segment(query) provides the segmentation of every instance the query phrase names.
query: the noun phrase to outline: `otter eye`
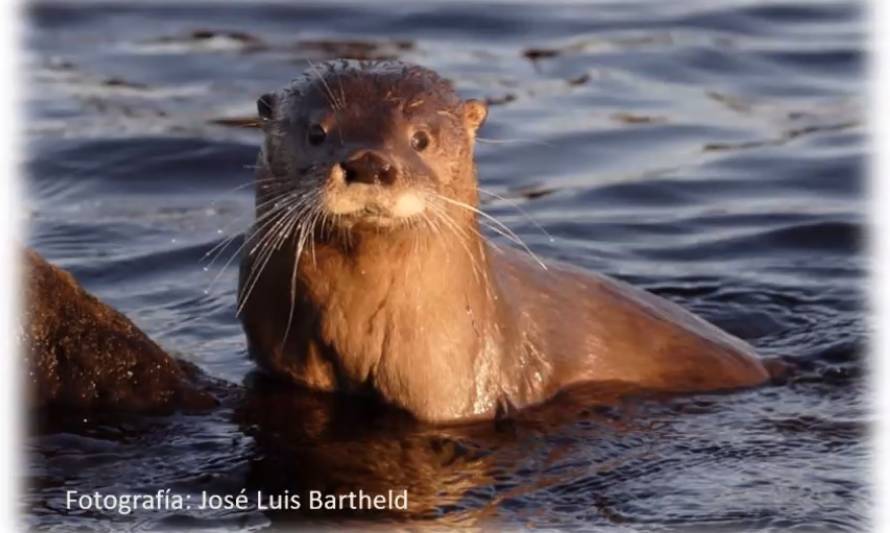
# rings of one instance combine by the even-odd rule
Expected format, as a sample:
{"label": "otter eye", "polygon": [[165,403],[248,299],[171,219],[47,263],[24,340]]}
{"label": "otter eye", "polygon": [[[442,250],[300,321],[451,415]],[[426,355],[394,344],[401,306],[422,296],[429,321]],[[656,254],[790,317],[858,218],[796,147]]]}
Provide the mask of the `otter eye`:
{"label": "otter eye", "polygon": [[430,141],[430,137],[426,132],[422,131],[418,131],[413,134],[411,141],[411,147],[415,150],[419,152],[425,150],[428,146]]}
{"label": "otter eye", "polygon": [[310,144],[315,146],[319,145],[325,141],[327,134],[325,130],[321,125],[316,123],[310,126],[307,132],[307,139]]}

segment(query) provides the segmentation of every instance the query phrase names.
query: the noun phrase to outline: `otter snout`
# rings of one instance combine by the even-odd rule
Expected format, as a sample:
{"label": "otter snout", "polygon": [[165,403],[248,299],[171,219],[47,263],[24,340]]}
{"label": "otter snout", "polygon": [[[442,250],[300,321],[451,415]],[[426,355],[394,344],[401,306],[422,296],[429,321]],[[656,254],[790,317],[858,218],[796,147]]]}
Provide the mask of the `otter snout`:
{"label": "otter snout", "polygon": [[365,223],[379,228],[391,224],[400,219],[407,219],[421,214],[426,209],[426,202],[422,193],[402,178],[400,168],[386,152],[369,149],[361,149],[353,152],[340,163],[333,165],[325,195],[325,204],[330,213],[336,215],[348,215]]}
{"label": "otter snout", "polygon": [[388,186],[396,182],[398,175],[398,170],[386,155],[376,151],[364,150],[353,154],[345,161],[340,164],[344,174],[344,179],[347,184],[359,183]]}

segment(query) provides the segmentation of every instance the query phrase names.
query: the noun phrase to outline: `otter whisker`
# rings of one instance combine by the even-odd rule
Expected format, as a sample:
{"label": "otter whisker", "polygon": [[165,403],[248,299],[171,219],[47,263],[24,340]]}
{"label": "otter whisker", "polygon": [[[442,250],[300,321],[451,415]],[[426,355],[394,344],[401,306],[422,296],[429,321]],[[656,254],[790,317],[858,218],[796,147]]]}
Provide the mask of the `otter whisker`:
{"label": "otter whisker", "polygon": [[269,196],[260,201],[255,204],[255,209],[259,212],[264,213],[269,205],[280,201],[289,196],[301,196],[306,194],[308,190],[302,189],[294,189],[292,190],[286,190],[282,192],[270,194]]}
{"label": "otter whisker", "polygon": [[[232,188],[224,191],[215,197],[210,203],[211,205],[215,203],[222,197],[231,193],[251,186],[264,181],[270,181],[272,178],[263,178],[261,179],[253,179],[249,181]],[[245,168],[261,168],[261,167],[254,165],[245,165]]]}
{"label": "otter whisker", "polygon": [[305,223],[298,225],[298,230],[294,235],[294,239],[297,243],[297,246],[293,263],[290,284],[290,307],[285,330],[281,340],[281,348],[283,348],[289,335],[295,309],[296,299],[296,290],[298,266],[306,241],[307,235],[312,229],[306,227]]}
{"label": "otter whisker", "polygon": [[506,202],[512,206],[548,238],[549,242],[554,243],[555,241],[554,237],[536,220],[516,202],[510,199],[479,186],[478,188],[479,192],[483,193]]}
{"label": "otter whisker", "polygon": [[515,139],[495,139],[479,137],[477,135],[476,141],[486,144],[503,144],[522,143],[540,145],[551,147],[555,146],[554,144],[546,141],[519,138]]}
{"label": "otter whisker", "polygon": [[[210,268],[219,256],[241,233],[239,233],[228,237],[213,247],[205,253],[199,261],[206,260],[209,255],[215,254],[207,268]],[[276,196],[268,202],[279,201],[283,198],[294,194],[294,192],[286,192]],[[256,218],[254,225],[263,220],[271,212],[267,212]],[[234,223],[241,219],[241,215],[225,225],[223,230]]]}
{"label": "otter whisker", "polygon": [[522,239],[505,224],[496,218],[482,210],[465,203],[437,194],[438,197],[442,200],[475,213],[494,224],[501,229],[500,233],[522,247],[544,270],[549,270],[546,265],[525,243]]}
{"label": "otter whisker", "polygon": [[[431,237],[427,236],[426,243],[429,244],[430,240],[439,237],[442,233],[441,227],[430,216],[427,210],[421,211],[421,218],[418,224],[423,223],[429,228],[429,232],[433,235]],[[415,243],[419,253],[420,246],[419,242],[422,237],[424,237],[423,233],[418,231],[416,233]]]}
{"label": "otter whisker", "polygon": [[289,334],[295,309],[296,299],[296,278],[298,269],[298,265],[307,241],[312,248],[313,258],[313,264],[315,263],[314,250],[314,237],[316,229],[316,225],[319,217],[324,211],[317,197],[321,196],[321,191],[316,191],[313,195],[313,201],[310,207],[308,216],[304,219],[302,213],[296,215],[301,218],[298,228],[298,238],[295,233],[295,239],[297,246],[292,268],[291,281],[290,306],[289,314],[284,334],[281,341],[281,346],[283,348]]}
{"label": "otter whisker", "polygon": [[465,250],[470,261],[474,276],[476,278],[477,282],[480,281],[480,277],[486,277],[481,272],[477,261],[466,243],[468,237],[457,224],[454,220],[452,220],[444,210],[434,208],[430,211],[442,220],[446,228],[450,229],[455,235],[458,241]]}
{"label": "otter whisker", "polygon": [[321,237],[326,240],[329,238],[332,221],[327,210],[324,210],[323,213],[320,231]]}
{"label": "otter whisker", "polygon": [[312,71],[321,83],[325,91],[327,99],[334,110],[343,110],[345,106],[341,106],[339,100],[334,95],[323,75],[318,70],[315,64],[311,60],[307,59],[307,61],[310,66]]}
{"label": "otter whisker", "polygon": [[[253,290],[274,253],[279,249],[280,245],[287,237],[301,217],[302,212],[308,209],[304,204],[289,208],[286,216],[282,218],[286,225],[281,227],[281,220],[275,226],[280,229],[272,228],[274,230],[261,237],[262,245],[256,259],[255,263],[251,264],[251,269],[246,280],[245,285],[247,289],[241,296],[236,315],[240,315],[244,308]],[[283,227],[288,229],[281,231]]]}
{"label": "otter whisker", "polygon": [[346,107],[347,103],[347,99],[342,80],[342,73],[338,72],[336,78],[337,79],[340,91],[340,100],[344,108]]}
{"label": "otter whisker", "polygon": [[258,269],[252,267],[245,284],[248,288],[247,292],[239,306],[239,314],[266,265],[273,254],[293,231],[295,226],[299,229],[303,227],[301,223],[306,213],[312,210],[321,191],[313,191],[302,195],[300,199],[289,208],[285,216],[276,223],[274,227],[268,229],[266,233],[250,253],[252,254],[259,248],[255,265],[259,265]]}
{"label": "otter whisker", "polygon": [[[236,191],[247,187],[256,183],[262,183],[272,181],[277,181],[284,182],[284,178],[261,178],[245,183],[228,190],[223,193],[210,202],[211,206],[215,205],[223,195],[230,194]],[[227,247],[231,240],[237,237],[237,234],[230,237],[212,248],[202,256],[201,261],[205,260],[209,256],[215,252],[218,246],[223,245],[223,248]],[[242,214],[227,222],[218,232],[223,233],[232,225],[242,219],[244,215]],[[293,191],[285,191],[285,192],[273,197],[271,201],[277,200]],[[260,204],[255,204],[255,209],[260,206]]]}
{"label": "otter whisker", "polygon": [[289,208],[285,219],[281,221],[277,228],[271,228],[270,236],[263,245],[274,251],[279,250],[288,237],[300,221],[303,212],[311,208],[311,197],[305,194],[300,200]]}
{"label": "otter whisker", "polygon": [[[486,239],[475,227],[471,226],[461,227],[442,207],[436,206],[441,216],[448,222],[448,226],[458,237],[458,239],[462,244],[470,238],[465,230],[471,231],[477,237],[476,241],[479,247],[479,259],[475,258],[467,246],[464,243],[464,248],[471,259],[474,271],[474,275],[478,282],[478,277],[476,263],[485,261],[485,248]],[[494,297],[489,280],[487,269],[482,268],[482,276],[485,282],[484,284],[487,295],[491,298]],[[495,243],[489,242],[487,243],[500,253],[504,253]],[[434,211],[437,210],[434,206]]]}
{"label": "otter whisker", "polygon": [[[486,263],[485,246],[486,241],[484,237],[477,229],[472,226],[468,226],[464,228],[454,220],[444,208],[440,207],[438,209],[439,216],[448,223],[447,225],[462,244],[470,259],[475,278],[479,281],[479,270],[484,281],[483,285],[489,298],[494,299],[494,295],[492,291],[492,285],[489,280],[488,271],[485,267]],[[479,248],[479,257],[474,256],[469,248],[465,243],[470,239],[464,229],[468,229],[474,233],[477,238],[476,241]],[[436,207],[432,211],[437,212]],[[498,251],[500,250],[495,246]]]}
{"label": "otter whisker", "polygon": [[[285,205],[276,210],[267,212],[268,218],[261,224],[255,225],[253,231],[244,235],[244,239],[242,243],[222,266],[217,274],[207,287],[206,291],[210,292],[215,284],[221,277],[233,260],[240,255],[242,251],[251,241],[256,235],[263,231],[282,217],[286,216],[287,205]],[[235,237],[227,239],[228,242],[219,252],[207,268],[209,269],[223,251],[233,242]],[[292,202],[296,203],[297,199],[293,199]]]}
{"label": "otter whisker", "polygon": [[491,215],[483,211],[463,203],[451,200],[446,198],[446,200],[482,216],[483,218],[478,221],[515,244],[519,246],[545,270],[548,268],[539,257],[531,251],[531,250],[519,236],[512,231],[508,226]]}
{"label": "otter whisker", "polygon": [[426,217],[425,213],[421,212],[421,213],[399,222],[400,227],[409,229],[413,238],[410,239],[410,242],[412,257],[416,256],[420,248],[420,241],[425,236],[416,231],[417,227],[423,222]]}
{"label": "otter whisker", "polygon": [[[313,198],[310,192],[301,191],[297,196],[296,200],[280,206],[288,209],[288,214],[294,212],[294,210],[299,209],[311,204]],[[277,231],[277,233],[273,231],[268,238],[276,242],[276,246],[279,245],[282,238],[286,238],[286,232]],[[281,220],[277,226],[269,229],[274,230],[279,230],[290,221]],[[258,246],[255,246],[250,252],[251,256],[256,251]]]}
{"label": "otter whisker", "polygon": [[[447,230],[455,234],[459,240],[462,234],[452,221],[443,210],[435,208],[431,208],[430,211],[436,221],[436,226],[443,236]],[[468,258],[472,259],[471,255],[469,252],[469,248],[465,248],[465,250],[468,254]],[[449,248],[447,257],[450,262],[451,256],[451,251]],[[474,276],[478,277],[478,275],[475,268],[473,270]]]}
{"label": "otter whisker", "polygon": [[[209,264],[205,268],[211,268],[215,262],[230,244],[238,237],[244,235],[243,231],[229,236],[206,252],[201,260],[205,260],[208,256],[213,255]],[[269,217],[275,214],[277,210],[273,210],[260,217],[253,223],[255,227],[265,218]]]}
{"label": "otter whisker", "polygon": [[[314,236],[318,222],[323,213],[323,210],[317,201],[315,207],[309,214],[310,218],[309,227],[307,233],[309,237],[315,237]],[[309,243],[310,251],[312,258],[313,265],[316,265],[315,238],[310,238]]]}
{"label": "otter whisker", "polygon": [[295,309],[296,297],[296,288],[299,259],[302,251],[302,234],[299,240],[300,240],[294,261],[293,262],[290,283],[290,308],[285,330],[281,340],[280,346],[283,350],[290,332]]}
{"label": "otter whisker", "polygon": [[[253,226],[259,229],[261,222],[272,216],[281,209],[286,208],[289,203],[294,199],[299,196],[300,191],[285,192],[277,195],[267,201],[257,205],[267,204],[273,202],[277,202],[282,205],[264,212],[255,219]],[[202,258],[202,260],[206,258],[219,248],[219,250],[212,259],[207,268],[211,267],[219,256],[241,233],[229,236],[229,237],[209,250]],[[242,217],[238,217],[226,226],[230,225]]]}
{"label": "otter whisker", "polygon": [[[256,263],[263,263],[275,250],[278,246],[281,240],[287,237],[289,229],[284,230],[285,227],[289,228],[292,226],[291,219],[291,215],[305,206],[307,202],[305,194],[281,205],[277,211],[281,211],[280,216],[276,216],[272,225],[265,224],[263,228],[254,232],[254,236],[258,234],[262,231],[262,234],[248,254],[252,255],[256,254]],[[254,274],[253,263],[250,274]]]}
{"label": "otter whisker", "polygon": [[[224,191],[212,199],[209,203],[210,206],[214,206],[218,202],[224,197],[239,190],[244,189],[253,185],[257,183],[261,183],[265,181],[272,181],[269,179],[253,179],[255,180],[248,181],[230,189]],[[240,216],[235,219],[228,222],[227,226],[231,224],[241,218]]]}
{"label": "otter whisker", "polygon": [[[485,242],[492,248],[499,253],[503,253],[503,251],[497,243],[488,241],[482,233],[475,227],[471,226],[463,227],[455,221],[453,219],[445,210],[440,207],[445,217],[465,238],[468,237],[467,230],[471,231],[478,239],[480,243]],[[435,204],[431,204],[432,207]]]}

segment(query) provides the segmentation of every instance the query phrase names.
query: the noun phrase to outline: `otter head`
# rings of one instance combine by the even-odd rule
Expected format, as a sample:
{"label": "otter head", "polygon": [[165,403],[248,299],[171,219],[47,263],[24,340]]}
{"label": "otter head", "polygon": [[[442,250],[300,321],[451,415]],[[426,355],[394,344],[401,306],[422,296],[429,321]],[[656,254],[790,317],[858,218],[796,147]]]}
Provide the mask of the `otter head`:
{"label": "otter head", "polygon": [[260,97],[257,108],[266,136],[260,159],[257,188],[258,216],[274,207],[293,210],[302,219],[312,217],[322,228],[332,227],[351,232],[372,231],[377,234],[390,230],[418,227],[414,222],[430,221],[461,204],[475,207],[477,202],[473,150],[476,131],[486,119],[487,107],[479,100],[461,100],[448,82],[429,69],[397,62],[371,62],[342,60],[313,66],[286,89]]}

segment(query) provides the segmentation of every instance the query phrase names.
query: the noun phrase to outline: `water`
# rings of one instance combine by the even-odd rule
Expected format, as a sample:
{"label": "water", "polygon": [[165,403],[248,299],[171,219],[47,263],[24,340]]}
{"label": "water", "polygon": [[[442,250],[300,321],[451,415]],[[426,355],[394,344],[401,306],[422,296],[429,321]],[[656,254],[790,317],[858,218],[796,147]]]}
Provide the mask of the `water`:
{"label": "water", "polygon": [[28,440],[24,505],[30,526],[108,530],[126,523],[137,529],[331,524],[326,513],[237,511],[146,511],[125,515],[65,510],[64,490],[126,494],[169,488],[182,494],[323,489],[410,489],[411,513],[338,515],[337,519],[522,527],[670,530],[860,530],[868,526],[870,502],[865,347],[868,336],[864,308],[865,33],[863,6],[853,1],[607,1],[588,3],[359,4],[225,3],[186,0],[152,5],[127,2],[29,3],[26,14],[29,244],[75,274],[87,288],[121,310],[164,346],[219,379],[240,384],[252,369],[234,313],[236,266],[201,261],[208,249],[246,227],[252,216],[251,170],[260,136],[248,123],[257,95],[285,84],[311,61],[341,55],[396,57],[424,64],[455,80],[463,95],[486,98],[492,103],[477,154],[482,186],[518,203],[554,237],[553,243],[507,201],[489,202],[485,208],[508,223],[536,252],[620,277],[680,303],[755,345],[763,356],[782,356],[800,367],[785,383],[729,394],[651,400],[634,398],[609,408],[593,408],[585,397],[566,397],[511,424],[442,429],[420,427],[396,415],[371,415],[352,402],[263,387],[229,396],[223,408],[210,415],[147,419],[110,417],[62,420]]}

